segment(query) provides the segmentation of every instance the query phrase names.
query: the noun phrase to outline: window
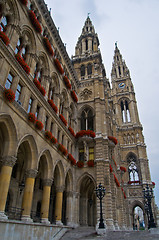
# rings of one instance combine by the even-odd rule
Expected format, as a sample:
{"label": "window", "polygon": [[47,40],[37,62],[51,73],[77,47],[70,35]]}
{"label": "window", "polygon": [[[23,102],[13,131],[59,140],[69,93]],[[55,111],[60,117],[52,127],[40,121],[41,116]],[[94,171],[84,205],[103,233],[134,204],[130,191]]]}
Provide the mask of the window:
{"label": "window", "polygon": [[48,99],[50,99],[54,100],[54,96],[55,88],[51,87],[49,89]]}
{"label": "window", "polygon": [[21,45],[21,39],[19,39],[16,46],[15,53],[16,55],[19,51],[20,53]]}
{"label": "window", "polygon": [[6,16],[2,16],[1,20],[0,25],[2,31],[5,32],[7,27],[8,22]]}
{"label": "window", "polygon": [[15,95],[15,99],[17,102],[20,98],[22,87],[23,86],[19,83],[17,87],[17,89]]}
{"label": "window", "polygon": [[84,76],[85,76],[85,66],[83,64],[81,67],[81,77]]}
{"label": "window", "polygon": [[11,87],[13,80],[14,76],[10,73],[9,74],[6,81],[5,88],[7,89],[11,88]]}
{"label": "window", "polygon": [[79,149],[79,161],[84,161],[84,148],[80,148],[82,149]]}
{"label": "window", "polygon": [[26,59],[26,58],[28,50],[28,46],[24,44],[21,38],[20,38],[17,43],[15,51],[15,54],[19,53],[22,57],[25,61]]}
{"label": "window", "polygon": [[37,107],[35,115],[37,119],[38,119],[40,108],[41,107],[37,105]]}
{"label": "window", "polygon": [[64,142],[64,135],[62,135],[62,139],[61,143],[63,146]]}
{"label": "window", "polygon": [[58,130],[57,139],[58,143],[59,142],[60,134],[60,130]]}
{"label": "window", "polygon": [[28,110],[27,111],[28,113],[31,112],[32,105],[33,103],[33,99],[31,97],[29,100]]}
{"label": "window", "polygon": [[48,120],[48,116],[46,116],[45,120],[45,124],[44,128],[46,131]]}
{"label": "window", "polygon": [[88,42],[87,38],[85,42],[86,46],[86,52],[88,49]]}
{"label": "window", "polygon": [[90,147],[92,148],[89,148],[89,160],[94,160],[94,148]]}
{"label": "window", "polygon": [[87,74],[90,75],[92,74],[92,65],[90,64],[88,64],[87,69]]}
{"label": "window", "polygon": [[136,185],[140,183],[139,181],[138,170],[136,165],[135,162],[132,161],[129,165],[128,172],[129,170],[129,181],[132,185]]}
{"label": "window", "polygon": [[82,111],[81,118],[81,130],[94,130],[94,118],[92,110],[88,108],[86,108],[86,109]]}
{"label": "window", "polygon": [[51,125],[50,130],[52,134],[53,132],[53,122],[51,122]]}
{"label": "window", "polygon": [[37,64],[35,70],[34,74],[34,78],[36,78],[40,83],[42,79],[42,77],[43,72],[42,68],[39,67],[39,64]]}
{"label": "window", "polygon": [[131,122],[130,113],[129,109],[128,102],[127,100],[123,101],[122,99],[121,104],[122,119],[123,123]]}

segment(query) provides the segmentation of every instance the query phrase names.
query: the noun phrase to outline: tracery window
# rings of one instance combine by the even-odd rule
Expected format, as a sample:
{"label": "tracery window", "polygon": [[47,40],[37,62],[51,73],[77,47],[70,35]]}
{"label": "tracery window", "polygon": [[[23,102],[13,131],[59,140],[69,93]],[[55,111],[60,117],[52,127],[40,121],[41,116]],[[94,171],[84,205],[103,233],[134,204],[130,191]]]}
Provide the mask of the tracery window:
{"label": "tracery window", "polygon": [[83,110],[81,116],[81,130],[94,130],[94,120],[93,111],[89,108],[87,108]]}
{"label": "tracery window", "polygon": [[128,102],[127,100],[123,101],[122,99],[121,103],[121,107],[122,119],[123,123],[126,123],[131,122],[130,113],[129,109]]}
{"label": "tracery window", "polygon": [[136,165],[135,162],[132,161],[129,165],[128,171],[129,173],[129,183],[133,185],[139,184],[139,179],[138,170]]}

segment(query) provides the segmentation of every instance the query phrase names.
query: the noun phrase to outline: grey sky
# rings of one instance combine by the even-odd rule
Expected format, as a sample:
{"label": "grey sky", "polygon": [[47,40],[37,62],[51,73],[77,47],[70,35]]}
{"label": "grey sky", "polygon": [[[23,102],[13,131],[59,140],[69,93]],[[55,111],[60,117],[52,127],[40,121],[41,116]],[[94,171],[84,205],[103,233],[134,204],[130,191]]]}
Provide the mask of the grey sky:
{"label": "grey sky", "polygon": [[56,26],[60,28],[59,32],[63,42],[67,44],[66,46],[69,56],[74,55],[76,42],[81,33],[85,21],[87,17],[87,13],[90,12],[90,17],[97,33],[99,38],[101,51],[107,75],[110,81],[110,75],[114,52],[114,45],[117,40],[118,42],[118,46],[129,69],[134,86],[137,100],[140,120],[144,128],[145,142],[147,146],[147,150],[152,180],[156,183],[155,191],[156,201],[159,207],[159,172],[159,143],[158,139],[159,131],[159,112],[158,108],[159,102],[158,98],[159,90],[159,30],[158,26],[159,20],[159,0],[75,0],[47,0],[48,8],[51,8],[51,14]]}

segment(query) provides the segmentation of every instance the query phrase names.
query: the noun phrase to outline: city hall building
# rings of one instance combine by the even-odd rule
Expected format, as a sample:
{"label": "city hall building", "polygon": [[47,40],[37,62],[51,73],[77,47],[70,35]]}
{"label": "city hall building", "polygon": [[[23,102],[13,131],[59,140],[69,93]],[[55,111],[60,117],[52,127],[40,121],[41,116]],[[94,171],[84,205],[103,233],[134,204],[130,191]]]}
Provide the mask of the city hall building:
{"label": "city hall building", "polygon": [[[133,229],[135,222],[134,210],[137,206],[142,210],[144,222],[147,227],[148,222],[144,207],[143,189],[148,185],[151,189],[155,186],[151,179],[148,161],[142,128],[139,118],[135,93],[129,70],[116,43],[115,47],[111,75],[111,86],[105,70],[99,46],[99,39],[91,20],[88,15],[75,47],[75,55],[70,59],[45,2],[41,0],[0,0],[0,227],[1,235],[6,239],[12,239],[8,236],[16,236],[16,239],[32,239],[33,234],[39,234],[39,239],[50,239],[54,236],[63,233],[71,227],[84,226],[91,226],[98,227],[100,215],[100,203],[94,191],[100,182],[106,190],[102,203],[104,224],[107,231],[114,230]],[[156,222],[156,212],[154,200],[152,198],[152,211]]]}

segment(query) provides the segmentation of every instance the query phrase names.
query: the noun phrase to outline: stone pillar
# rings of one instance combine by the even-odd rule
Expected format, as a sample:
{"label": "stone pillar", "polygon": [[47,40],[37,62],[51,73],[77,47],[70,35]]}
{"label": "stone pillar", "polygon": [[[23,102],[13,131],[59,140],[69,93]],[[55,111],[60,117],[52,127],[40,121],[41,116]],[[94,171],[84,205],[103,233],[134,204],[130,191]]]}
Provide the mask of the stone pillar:
{"label": "stone pillar", "polygon": [[43,182],[43,194],[42,199],[41,214],[41,222],[49,224],[50,222],[48,220],[49,211],[50,197],[51,186],[53,181],[52,179],[44,179]]}
{"label": "stone pillar", "polygon": [[67,225],[73,227],[73,223],[72,219],[73,215],[73,211],[72,211],[74,203],[73,202],[73,195],[72,191],[70,191],[65,194],[67,194],[66,197],[67,195],[67,200],[66,213]]}
{"label": "stone pillar", "polygon": [[37,170],[33,169],[30,169],[26,171],[26,178],[24,192],[22,203],[22,219],[23,221],[27,221],[32,222],[32,218],[31,220],[30,216],[32,204],[32,200],[33,196],[34,186],[35,178],[37,174]]}
{"label": "stone pillar", "polygon": [[12,156],[7,156],[1,160],[3,165],[1,169],[0,180],[0,219],[7,219],[7,217],[4,212],[5,211],[5,207],[7,199],[8,193],[10,182],[12,171],[12,169],[16,161],[16,158]]}
{"label": "stone pillar", "polygon": [[56,224],[59,225],[63,225],[61,219],[62,221],[62,210],[63,194],[64,186],[60,186],[62,187],[57,187],[56,190],[56,197],[55,210]]}

